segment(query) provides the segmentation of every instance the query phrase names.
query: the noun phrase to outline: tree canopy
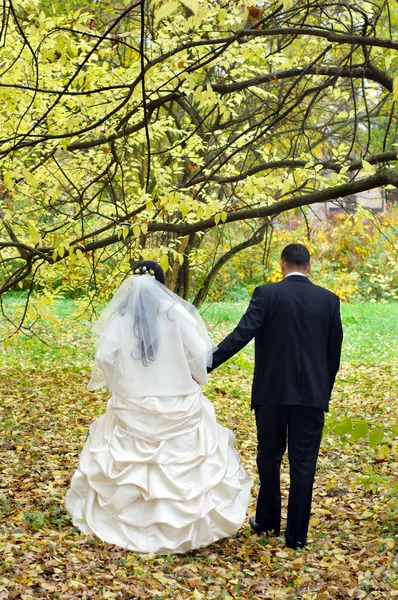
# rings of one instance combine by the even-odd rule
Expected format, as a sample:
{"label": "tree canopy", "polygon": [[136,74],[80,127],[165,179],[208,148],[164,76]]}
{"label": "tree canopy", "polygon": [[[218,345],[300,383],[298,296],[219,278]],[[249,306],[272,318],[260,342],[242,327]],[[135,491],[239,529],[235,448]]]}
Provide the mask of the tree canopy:
{"label": "tree canopy", "polygon": [[138,258],[156,259],[169,273],[169,285],[187,298],[190,293],[190,271],[203,238],[212,229],[239,222],[248,223],[242,247],[262,241],[270,219],[286,211],[388,185],[398,185],[397,153],[398,43],[394,38],[398,17],[390,0],[376,0],[364,3],[286,0],[249,6],[242,2],[211,0],[180,0],[101,4],[69,1],[61,5],[37,0],[4,1],[3,6],[0,57],[1,140],[0,145],[1,194],[0,199],[0,294],[21,287],[30,290],[57,274],[61,279],[84,263],[90,270],[89,287],[94,293],[99,284],[109,286]]}

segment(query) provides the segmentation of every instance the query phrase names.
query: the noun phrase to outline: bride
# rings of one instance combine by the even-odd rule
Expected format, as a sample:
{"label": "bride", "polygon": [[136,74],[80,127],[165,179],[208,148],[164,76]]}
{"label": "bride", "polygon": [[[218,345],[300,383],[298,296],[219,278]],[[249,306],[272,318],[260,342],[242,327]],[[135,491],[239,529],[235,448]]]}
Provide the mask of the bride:
{"label": "bride", "polygon": [[244,520],[249,500],[251,481],[239,462],[232,432],[217,424],[213,405],[202,395],[201,384],[207,384],[207,356],[211,356],[211,344],[205,325],[194,307],[169,291],[164,285],[164,273],[158,264],[151,261],[142,261],[133,268],[133,274],[122,285],[108,306],[96,327],[99,343],[89,389],[94,390],[106,385],[111,395],[105,413],[91,424],[88,438],[81,454],[79,464],[66,495],[65,504],[75,526],[86,534],[93,534],[102,540],[136,552],[181,553],[208,544],[237,532]]}

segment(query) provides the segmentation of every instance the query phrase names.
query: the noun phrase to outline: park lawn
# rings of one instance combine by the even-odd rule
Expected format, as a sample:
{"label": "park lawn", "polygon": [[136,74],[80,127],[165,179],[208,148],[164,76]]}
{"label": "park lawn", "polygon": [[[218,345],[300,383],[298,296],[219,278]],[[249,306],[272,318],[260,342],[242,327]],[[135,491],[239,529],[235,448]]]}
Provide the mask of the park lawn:
{"label": "park lawn", "polygon": [[[367,436],[350,444],[349,437],[326,434],[322,444],[315,488],[308,548],[300,552],[285,549],[283,538],[262,538],[251,534],[247,521],[236,535],[205,548],[180,556],[147,556],[130,553],[81,534],[72,526],[63,507],[63,499],[86,437],[89,423],[105,410],[106,391],[90,392],[86,389],[93,353],[89,322],[72,320],[73,302],[58,299],[56,316],[41,325],[40,334],[49,345],[45,345],[36,339],[11,339],[10,345],[0,353],[1,468],[0,499],[0,598],[45,599],[93,598],[182,599],[217,598],[331,600],[354,598],[398,598],[396,500],[382,484],[366,491],[356,480],[370,470],[382,483],[397,470],[396,446],[386,457],[380,450],[382,443],[370,450]],[[379,425],[385,428],[388,447],[394,443],[392,428],[398,416],[397,372],[398,304],[344,304],[342,310],[345,332],[343,362],[332,400],[332,418],[368,419],[372,429]],[[249,515],[254,513],[257,488],[255,427],[249,404],[253,349],[250,345],[211,376],[204,393],[214,402],[219,422],[233,430],[241,460],[254,482]],[[215,342],[231,329],[245,309],[245,304],[218,303],[204,307],[203,316],[210,326]],[[286,461],[281,475],[285,518],[288,480]]]}

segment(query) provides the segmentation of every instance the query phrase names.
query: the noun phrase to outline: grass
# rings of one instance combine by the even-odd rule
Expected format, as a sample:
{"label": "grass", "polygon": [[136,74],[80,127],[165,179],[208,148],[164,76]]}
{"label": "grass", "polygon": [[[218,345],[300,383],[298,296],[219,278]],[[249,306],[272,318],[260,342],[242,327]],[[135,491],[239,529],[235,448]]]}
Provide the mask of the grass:
{"label": "grass", "polygon": [[345,338],[343,349],[343,360],[366,362],[385,361],[397,358],[398,324],[398,303],[360,303],[356,304],[342,304],[342,316]]}
{"label": "grass", "polygon": [[[397,356],[398,326],[398,303],[370,303],[342,304],[341,311],[344,331],[343,360],[350,361],[370,362],[390,360]],[[233,328],[247,307],[247,303],[237,303],[222,302],[206,305],[202,312],[206,321],[212,325],[212,331],[217,331],[217,327],[227,331]]]}
{"label": "grass", "polygon": [[[90,323],[84,316],[78,319],[73,316],[76,312],[76,301],[58,298],[48,312],[50,319],[39,321],[38,326],[40,338],[32,336],[19,336],[12,339],[10,346],[0,351],[0,365],[9,366],[18,363],[21,367],[44,366],[51,364],[82,368],[89,368],[94,352]],[[343,361],[357,362],[369,364],[392,360],[397,357],[398,325],[398,303],[368,303],[342,304],[342,317],[344,330]],[[238,322],[247,307],[247,302],[220,302],[205,304],[200,311],[210,330],[214,343],[219,342]],[[21,309],[24,299],[20,296],[8,298],[6,305],[13,310]],[[251,343],[243,352],[244,358],[250,358],[253,352]],[[6,323],[0,324],[0,340],[4,333]]]}

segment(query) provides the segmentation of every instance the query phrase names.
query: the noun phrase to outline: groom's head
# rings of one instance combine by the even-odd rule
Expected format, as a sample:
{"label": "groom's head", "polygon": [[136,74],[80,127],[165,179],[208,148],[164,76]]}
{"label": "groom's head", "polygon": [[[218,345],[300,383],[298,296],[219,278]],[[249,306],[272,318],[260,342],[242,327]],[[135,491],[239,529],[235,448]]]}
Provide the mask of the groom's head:
{"label": "groom's head", "polygon": [[309,274],[311,268],[310,259],[310,254],[308,250],[303,244],[293,243],[284,248],[281,255],[281,267],[282,273],[285,277],[289,273],[297,271],[306,275]]}

